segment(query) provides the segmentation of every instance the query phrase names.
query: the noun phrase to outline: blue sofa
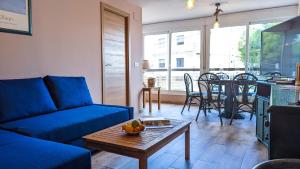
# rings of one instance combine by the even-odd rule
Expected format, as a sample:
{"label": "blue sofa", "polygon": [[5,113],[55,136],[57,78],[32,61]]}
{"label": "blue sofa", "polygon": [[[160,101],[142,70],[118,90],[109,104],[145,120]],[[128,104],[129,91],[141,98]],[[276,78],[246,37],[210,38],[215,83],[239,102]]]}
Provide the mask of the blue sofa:
{"label": "blue sofa", "polygon": [[47,76],[44,78],[38,78],[11,80],[0,80],[0,168],[16,169],[21,168],[55,169],[62,168],[86,169],[90,168],[91,158],[90,151],[80,147],[84,147],[82,137],[86,135],[122,122],[129,120],[133,118],[133,107],[93,104],[87,85],[83,77],[67,77]]}

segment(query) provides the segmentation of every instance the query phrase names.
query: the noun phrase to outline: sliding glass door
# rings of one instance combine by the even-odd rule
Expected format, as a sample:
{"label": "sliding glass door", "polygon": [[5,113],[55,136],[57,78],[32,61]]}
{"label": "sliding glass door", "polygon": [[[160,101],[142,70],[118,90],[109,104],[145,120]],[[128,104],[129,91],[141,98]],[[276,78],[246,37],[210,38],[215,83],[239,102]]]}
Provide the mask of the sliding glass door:
{"label": "sliding glass door", "polygon": [[210,39],[209,72],[223,72],[228,74],[232,76],[238,73],[245,72],[246,60],[246,55],[245,57],[246,49],[242,47],[246,44],[246,26],[237,26],[233,27],[229,27],[214,29],[210,29]]}
{"label": "sliding glass door", "polygon": [[[251,24],[249,26],[249,43],[248,68],[248,72],[253,73],[251,74],[259,75],[260,71],[261,49],[261,33],[262,31],[271,27],[279,23],[280,22],[271,22],[267,23]],[[271,41],[270,43],[272,43]]]}
{"label": "sliding glass door", "polygon": [[183,80],[184,73],[188,73],[195,79],[199,78],[200,72],[200,59],[201,37],[201,33],[200,29],[195,31],[191,31],[168,33],[164,34],[146,35],[144,37],[144,55],[146,60],[149,60],[150,65],[150,69],[145,71],[144,76],[144,82],[150,77],[154,77],[156,80],[156,86],[162,87],[162,89],[167,90],[184,91],[185,89],[184,78]]}
{"label": "sliding glass door", "polygon": [[160,86],[163,90],[178,91],[185,91],[184,78],[184,73],[189,73],[195,81],[199,77],[200,73],[207,72],[214,72],[212,73],[223,72],[231,76],[234,76],[239,73],[248,72],[259,76],[260,70],[261,40],[261,32],[266,29],[281,22],[276,22],[250,23],[242,25],[211,29],[207,26],[202,26],[199,30],[187,31],[169,32],[158,34],[144,35],[144,58],[150,62],[150,69],[145,71],[144,78],[145,82],[150,77],[156,78],[156,86]]}
{"label": "sliding glass door", "polygon": [[163,90],[167,90],[169,89],[168,80],[169,75],[168,71],[169,63],[169,34],[159,34],[157,35],[150,35],[144,36],[144,58],[145,60],[149,60],[150,68],[151,69],[146,70],[144,74],[144,80],[146,85],[147,83],[147,79],[150,77],[154,77],[156,80],[156,86],[160,86]]}
{"label": "sliding glass door", "polygon": [[201,33],[200,31],[190,31],[186,32],[180,32],[172,33],[171,50],[171,77],[170,82],[171,90],[181,91],[185,90],[184,78],[184,73],[188,73],[193,77],[191,78],[196,79],[199,77],[200,73],[200,61]]}

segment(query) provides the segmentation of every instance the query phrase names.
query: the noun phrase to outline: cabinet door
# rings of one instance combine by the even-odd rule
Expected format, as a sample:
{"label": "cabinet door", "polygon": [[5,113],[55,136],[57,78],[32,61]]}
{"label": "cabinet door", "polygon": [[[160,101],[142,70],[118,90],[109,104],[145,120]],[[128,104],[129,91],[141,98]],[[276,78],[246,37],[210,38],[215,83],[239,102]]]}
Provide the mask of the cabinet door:
{"label": "cabinet door", "polygon": [[256,124],[256,134],[257,138],[261,141],[263,141],[263,137],[264,135],[263,133],[264,127],[263,125],[264,121],[263,117],[264,113],[264,100],[260,98],[258,98],[257,101],[257,107],[256,111],[257,109]]}
{"label": "cabinet door", "polygon": [[264,113],[263,118],[264,116],[263,125],[263,129],[264,127],[263,132],[264,130],[263,135],[263,142],[267,145],[269,145],[269,132],[270,120],[269,116],[270,117],[269,113],[267,111],[269,107],[269,103],[270,102],[266,101],[264,103]]}

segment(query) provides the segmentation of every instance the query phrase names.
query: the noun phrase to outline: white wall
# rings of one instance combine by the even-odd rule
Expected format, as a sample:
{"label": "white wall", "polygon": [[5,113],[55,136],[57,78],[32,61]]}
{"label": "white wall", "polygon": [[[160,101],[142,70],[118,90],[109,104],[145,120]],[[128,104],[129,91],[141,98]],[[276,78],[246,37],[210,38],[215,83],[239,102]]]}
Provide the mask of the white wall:
{"label": "white wall", "polygon": [[[292,17],[297,16],[298,6],[286,6],[288,7],[283,7],[267,9],[251,11],[243,12],[228,14],[221,15],[219,18],[221,27],[232,26],[245,25],[251,22],[253,23],[266,21],[271,20],[283,19]],[[165,22],[153,24],[143,25],[143,33],[148,34],[160,32],[173,32],[185,30],[190,30],[201,29],[205,24],[209,27],[213,26],[214,17],[204,17],[202,18],[185,20],[179,21],[175,21]]]}
{"label": "white wall", "polygon": [[300,15],[300,0],[299,0],[298,7],[298,15]]}
{"label": "white wall", "polygon": [[33,36],[27,36],[5,33],[0,33],[0,79],[24,78],[49,75],[78,76],[85,76],[94,102],[101,103],[101,49],[100,4],[101,1],[120,9],[130,14],[130,82],[131,86],[130,99],[130,105],[134,107],[137,112],[139,105],[138,97],[142,86],[142,69],[139,67],[135,67],[133,63],[137,62],[141,63],[143,59],[142,54],[142,9],[139,7],[130,3],[126,0],[37,0],[32,2]]}

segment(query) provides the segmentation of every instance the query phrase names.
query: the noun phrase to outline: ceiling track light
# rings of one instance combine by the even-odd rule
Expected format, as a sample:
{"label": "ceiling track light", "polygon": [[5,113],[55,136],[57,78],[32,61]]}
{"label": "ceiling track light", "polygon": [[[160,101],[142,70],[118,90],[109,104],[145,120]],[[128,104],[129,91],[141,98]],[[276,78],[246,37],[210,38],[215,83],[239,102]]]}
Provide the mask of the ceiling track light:
{"label": "ceiling track light", "polygon": [[215,20],[214,23],[213,28],[219,28],[220,27],[219,18],[219,14],[224,11],[221,9],[220,8],[221,3],[215,3],[216,9],[215,13],[212,15],[215,16]]}
{"label": "ceiling track light", "polygon": [[186,0],[186,8],[190,10],[194,8],[196,3],[196,0]]}

